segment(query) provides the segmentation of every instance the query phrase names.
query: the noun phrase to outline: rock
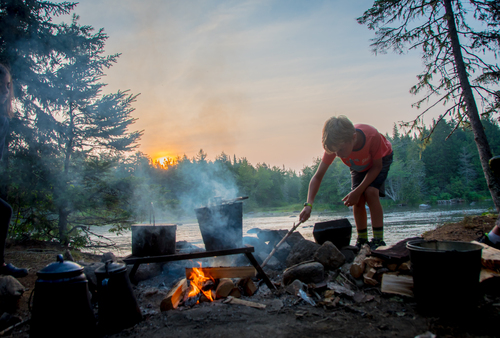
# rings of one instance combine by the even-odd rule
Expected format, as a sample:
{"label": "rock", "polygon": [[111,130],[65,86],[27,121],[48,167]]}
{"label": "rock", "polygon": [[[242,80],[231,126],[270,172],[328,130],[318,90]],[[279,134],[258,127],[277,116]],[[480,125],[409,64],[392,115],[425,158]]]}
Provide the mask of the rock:
{"label": "rock", "polygon": [[286,241],[279,246],[281,247],[278,247],[274,255],[279,261],[285,263],[287,258],[290,253],[290,252],[292,248]]}
{"label": "rock", "polygon": [[116,262],[117,260],[115,255],[111,252],[107,252],[102,255],[101,262],[105,263],[105,262],[109,261]]}
{"label": "rock", "polygon": [[0,311],[14,312],[18,307],[18,302],[25,290],[24,286],[15,278],[11,276],[0,277]]}
{"label": "rock", "polygon": [[260,230],[257,235],[260,240],[264,242],[269,242],[274,248],[274,245],[280,241],[286,235],[288,231],[286,230]]}
{"label": "rock", "polygon": [[[142,264],[137,271],[131,280],[132,283],[137,285],[140,282],[150,279],[159,275],[162,273],[162,264],[156,263],[152,263],[148,264]],[[127,270],[128,275],[131,272]],[[127,266],[128,270],[129,266]]]}
{"label": "rock", "polygon": [[283,284],[288,285],[297,279],[302,282],[307,284],[310,283],[319,283],[324,281],[324,269],[323,265],[317,262],[305,262],[300,264],[295,265],[287,269],[283,273]]}
{"label": "rock", "polygon": [[348,263],[352,263],[354,260],[356,256],[356,255],[353,250],[343,248],[343,249],[339,251],[344,255],[347,264]]}
{"label": "rock", "polygon": [[314,259],[314,255],[317,249],[320,248],[320,245],[314,242],[304,239],[303,239],[298,242],[292,247],[291,251],[286,260],[286,266],[289,267],[298,264],[302,262],[310,261]]}
{"label": "rock", "polygon": [[4,277],[0,277],[0,297],[1,299],[8,298],[20,298],[24,292],[25,289],[23,285],[15,278],[11,276],[2,276]]}
{"label": "rock", "polygon": [[277,270],[282,270],[284,267],[284,263],[280,262],[276,257],[272,256],[266,264],[265,267],[272,270],[279,271]]}
{"label": "rock", "polygon": [[290,294],[295,296],[298,294],[299,290],[304,288],[307,285],[303,283],[299,280],[297,279],[295,280],[285,288],[285,291]]}
{"label": "rock", "polygon": [[293,248],[295,245],[296,244],[302,240],[305,239],[299,232],[293,232],[286,240],[287,243]]}
{"label": "rock", "polygon": [[314,260],[320,263],[328,270],[333,270],[338,268],[344,264],[346,260],[345,257],[337,248],[332,242],[326,240],[321,247],[317,249],[314,255]]}

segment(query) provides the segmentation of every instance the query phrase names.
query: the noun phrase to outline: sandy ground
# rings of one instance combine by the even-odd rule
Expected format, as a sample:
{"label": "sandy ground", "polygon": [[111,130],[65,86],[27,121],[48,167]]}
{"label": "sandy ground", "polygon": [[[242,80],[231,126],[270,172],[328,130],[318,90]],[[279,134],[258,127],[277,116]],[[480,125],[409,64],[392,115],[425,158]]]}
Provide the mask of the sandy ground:
{"label": "sandy ground", "polygon": [[[481,299],[477,306],[449,317],[445,314],[430,317],[418,309],[414,298],[381,293],[379,286],[350,287],[356,292],[370,296],[368,301],[342,296],[340,302],[334,307],[322,305],[311,306],[296,296],[290,295],[280,286],[281,272],[266,270],[272,281],[278,284],[278,292],[271,292],[262,282],[257,293],[243,299],[267,305],[265,309],[258,309],[240,305],[225,304],[220,300],[210,303],[203,303],[190,307],[184,307],[160,313],[160,303],[177,278],[171,274],[176,270],[163,268],[164,273],[134,285],[134,292],[144,317],[142,322],[108,337],[291,337],[414,337],[431,333],[441,337],[496,337],[500,335],[500,292],[496,292],[498,284],[483,290]],[[29,337],[29,313],[28,300],[37,278],[36,272],[55,260],[55,256],[62,251],[58,246],[45,243],[25,243],[21,245],[14,245],[7,249],[7,260],[18,266],[29,268],[29,275],[18,280],[25,286],[26,290],[19,302],[19,306],[12,314],[21,318],[25,323],[5,333],[14,337]],[[466,218],[461,223],[449,224],[422,235],[426,239],[468,241],[476,239],[478,231],[488,231],[493,227],[495,218],[481,216]],[[101,261],[101,256],[79,253],[74,255],[75,260],[87,264]]]}

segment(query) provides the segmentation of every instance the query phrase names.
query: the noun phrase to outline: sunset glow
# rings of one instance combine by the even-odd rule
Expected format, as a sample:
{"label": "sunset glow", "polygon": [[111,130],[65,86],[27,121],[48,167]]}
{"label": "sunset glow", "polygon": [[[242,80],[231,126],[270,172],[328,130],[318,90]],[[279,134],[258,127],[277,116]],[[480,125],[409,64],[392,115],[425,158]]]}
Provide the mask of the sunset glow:
{"label": "sunset glow", "polygon": [[[261,163],[298,170],[313,164],[315,158],[322,155],[321,130],[325,120],[334,115],[345,114],[355,123],[371,124],[381,132],[391,134],[396,122],[413,120],[420,111],[410,106],[420,98],[408,93],[422,69],[419,53],[374,55],[369,44],[375,33],[355,21],[373,4],[373,0],[345,1],[214,1],[194,0],[185,2],[179,1],[87,0],[79,3],[75,10],[82,23],[93,26],[96,30],[102,27],[109,38],[106,42],[106,53],[122,53],[117,63],[106,72],[106,91],[126,90],[139,95],[134,105],[135,130],[144,130],[138,150],[159,161],[185,155],[191,159],[202,149],[212,161],[223,152],[232,157],[245,158],[253,165]],[[442,113],[438,108],[426,116],[426,122]]]}

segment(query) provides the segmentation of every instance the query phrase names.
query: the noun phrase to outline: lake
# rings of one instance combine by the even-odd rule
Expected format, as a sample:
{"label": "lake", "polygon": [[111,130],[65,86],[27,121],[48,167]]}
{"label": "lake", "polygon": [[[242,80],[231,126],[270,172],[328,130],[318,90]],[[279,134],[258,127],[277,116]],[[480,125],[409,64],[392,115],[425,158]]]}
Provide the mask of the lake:
{"label": "lake", "polygon": [[[460,204],[431,206],[430,208],[410,207],[384,207],[384,240],[389,245],[410,237],[419,236],[423,233],[445,223],[457,222],[467,215],[479,215],[485,212],[494,210],[493,202],[479,202],[472,205],[465,203]],[[255,236],[255,233],[247,233],[251,229],[255,228],[266,229],[290,229],[298,219],[299,212],[281,213],[245,213],[243,219],[243,236]],[[356,232],[352,212],[346,208],[343,212],[314,212],[309,220],[297,229],[304,237],[314,241],[312,234],[314,223],[342,218],[347,218],[353,226],[353,232],[351,244],[356,244]],[[157,220],[156,224],[165,223],[174,223],[178,224],[176,236],[178,241],[187,241],[199,247],[204,247],[198,224],[196,219],[185,221]],[[99,227],[92,227],[91,231],[109,238],[116,243],[116,247],[110,250],[106,249],[104,251],[111,251],[118,256],[125,256],[131,254],[131,231],[125,231],[121,236],[109,232],[109,225]],[[368,231],[371,239],[370,221]]]}

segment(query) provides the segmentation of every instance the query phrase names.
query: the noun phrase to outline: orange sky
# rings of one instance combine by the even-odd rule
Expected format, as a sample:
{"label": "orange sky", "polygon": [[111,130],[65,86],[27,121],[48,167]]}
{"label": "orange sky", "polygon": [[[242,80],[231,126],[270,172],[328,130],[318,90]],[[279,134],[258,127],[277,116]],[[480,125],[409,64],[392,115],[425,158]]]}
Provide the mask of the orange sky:
{"label": "orange sky", "polygon": [[85,0],[80,3],[75,11],[80,17],[80,23],[103,29],[110,37],[106,46],[106,53],[122,53],[117,64],[107,71],[107,91],[130,89],[133,94],[142,93],[134,105],[135,129],[144,131],[139,150],[154,158],[166,156],[194,156],[202,148],[210,159],[223,152],[231,156],[246,157],[252,165],[262,163],[299,170],[321,155],[321,129],[325,120],[333,115],[345,114],[354,122],[371,124],[384,133],[391,132],[395,122],[414,118],[419,112],[410,105],[419,98],[411,95],[409,91],[422,67],[419,55],[373,55],[369,46],[373,33],[355,21],[374,2],[365,0],[353,1],[241,1]]}

